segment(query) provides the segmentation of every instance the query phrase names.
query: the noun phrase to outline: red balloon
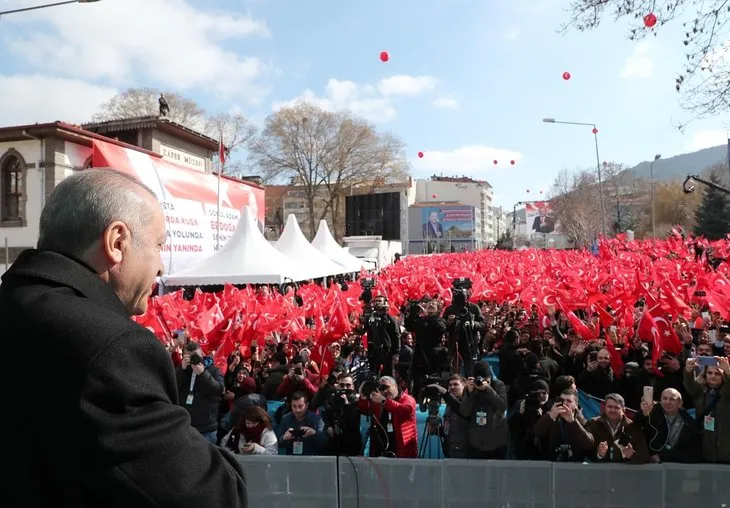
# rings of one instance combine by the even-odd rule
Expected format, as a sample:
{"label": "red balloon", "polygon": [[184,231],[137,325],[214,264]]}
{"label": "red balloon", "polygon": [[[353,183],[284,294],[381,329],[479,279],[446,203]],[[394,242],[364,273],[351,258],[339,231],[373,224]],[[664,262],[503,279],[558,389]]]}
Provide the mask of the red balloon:
{"label": "red balloon", "polygon": [[657,16],[652,12],[651,12],[644,16],[643,20],[644,24],[647,28],[651,28],[655,26],[657,22]]}
{"label": "red balloon", "polygon": [[424,153],[420,151],[419,151],[417,155],[419,158],[423,158],[424,157]]}
{"label": "red balloon", "polygon": [[571,75],[570,72],[565,71],[564,73],[563,71],[562,78],[565,80],[569,80],[571,79]]}
{"label": "red balloon", "polygon": [[511,165],[515,165],[515,160],[511,160],[510,163]]}
{"label": "red balloon", "polygon": [[386,51],[381,51],[379,57],[382,62],[388,62],[389,60],[389,53]]}
{"label": "red balloon", "polygon": [[437,198],[437,194],[432,194],[432,197],[433,199]]}
{"label": "red balloon", "polygon": [[598,133],[598,129],[597,128],[593,128],[592,131],[593,134],[597,134]]}
{"label": "red balloon", "polygon": [[496,161],[495,159],[493,162],[494,165],[497,165],[498,163],[497,159]]}

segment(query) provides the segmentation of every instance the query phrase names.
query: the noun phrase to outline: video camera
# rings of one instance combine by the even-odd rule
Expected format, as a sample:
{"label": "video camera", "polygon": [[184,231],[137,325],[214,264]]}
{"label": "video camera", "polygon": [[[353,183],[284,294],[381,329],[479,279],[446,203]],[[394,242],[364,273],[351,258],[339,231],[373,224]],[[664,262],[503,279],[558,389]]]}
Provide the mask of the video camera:
{"label": "video camera", "polygon": [[376,287],[377,287],[377,281],[378,280],[373,277],[361,277],[360,280],[360,284],[363,289],[372,289]]}
{"label": "video camera", "polygon": [[525,411],[536,412],[540,409],[540,395],[538,391],[531,391],[526,394],[525,399]]}
{"label": "video camera", "polygon": [[349,403],[354,403],[353,397],[354,393],[353,390],[347,389],[338,389],[331,392],[327,400],[327,404],[332,411],[342,411],[347,404],[343,396],[351,402]]}
{"label": "video camera", "polygon": [[454,290],[463,291],[472,289],[472,283],[471,279],[463,277],[453,279],[452,285]]}
{"label": "video camera", "polygon": [[420,385],[422,387],[419,391],[418,397],[419,405],[421,411],[428,411],[429,418],[438,417],[442,395],[440,391],[435,387],[429,385],[438,385],[443,386],[444,382],[441,377],[437,376],[427,375],[422,378]]}

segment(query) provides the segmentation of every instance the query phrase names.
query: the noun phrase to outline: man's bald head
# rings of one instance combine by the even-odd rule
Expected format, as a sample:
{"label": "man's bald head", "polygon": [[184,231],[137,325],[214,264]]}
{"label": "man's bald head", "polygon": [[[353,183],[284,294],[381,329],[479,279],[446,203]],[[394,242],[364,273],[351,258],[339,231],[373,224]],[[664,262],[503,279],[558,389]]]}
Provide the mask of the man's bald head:
{"label": "man's bald head", "polygon": [[40,221],[38,249],[58,252],[79,258],[83,258],[85,254],[103,235],[107,227],[115,221],[123,222],[130,229],[134,243],[138,241],[140,232],[150,211],[150,204],[158,199],[153,191],[132,176],[117,170],[106,168],[99,168],[80,171],[64,179],[53,191],[42,211]]}

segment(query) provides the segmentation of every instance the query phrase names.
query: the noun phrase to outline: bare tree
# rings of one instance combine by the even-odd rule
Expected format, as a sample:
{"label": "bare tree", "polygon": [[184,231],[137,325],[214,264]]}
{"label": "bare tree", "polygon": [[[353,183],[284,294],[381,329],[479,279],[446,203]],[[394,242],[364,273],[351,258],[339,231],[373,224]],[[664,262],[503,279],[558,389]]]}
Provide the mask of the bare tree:
{"label": "bare tree", "polygon": [[[244,116],[240,114],[219,113],[209,114],[193,100],[174,92],[166,91],[162,92],[156,88],[129,88],[100,106],[99,111],[91,117],[93,121],[102,121],[159,115],[158,99],[161,93],[164,95],[169,107],[168,119],[217,140],[222,136],[224,145],[229,155],[247,146],[257,131]],[[248,167],[242,161],[233,161],[224,168],[226,173],[240,176],[247,173]]]}
{"label": "bare tree", "polygon": [[588,245],[596,238],[601,230],[601,218],[600,203],[596,172],[587,170],[571,173],[563,169],[556,178],[551,191],[551,208],[555,217],[560,224],[561,231],[574,241],[580,246]]}
{"label": "bare tree", "polygon": [[406,172],[407,165],[403,155],[403,143],[390,134],[380,134],[370,124],[346,112],[336,113],[329,112],[305,102],[282,109],[268,117],[261,135],[251,144],[250,154],[266,181],[282,180],[287,179],[302,189],[307,207],[309,231],[314,232],[316,224],[329,214],[336,225],[341,215],[341,200],[351,186],[370,185],[374,188]]}
{"label": "bare tree", "polygon": [[623,164],[612,162],[604,162],[602,171],[605,212],[610,219],[610,225],[615,233],[624,232],[628,230],[636,230],[642,223],[647,211],[647,204],[649,197],[649,189],[647,183],[638,177]]}
{"label": "bare tree", "polygon": [[163,93],[170,108],[168,119],[197,131],[201,131],[205,129],[207,122],[205,111],[194,101],[174,92],[166,91],[162,92],[154,88],[130,88],[123,91],[100,106],[99,110],[92,116],[92,120],[96,122],[159,115],[159,108],[158,97]]}
{"label": "bare tree", "polygon": [[[682,43],[685,47],[685,62],[678,72],[673,86],[682,94],[683,106],[698,118],[712,115],[730,110],[730,62],[727,58],[730,12],[728,0],[573,0],[569,8],[570,20],[562,27],[563,31],[574,29],[585,31],[597,28],[607,13],[615,19],[630,18],[632,23],[627,36],[632,40],[641,40],[649,36],[656,36],[664,26],[673,23],[682,23]],[[650,15],[655,16],[656,23],[654,27],[645,27],[644,18]]]}

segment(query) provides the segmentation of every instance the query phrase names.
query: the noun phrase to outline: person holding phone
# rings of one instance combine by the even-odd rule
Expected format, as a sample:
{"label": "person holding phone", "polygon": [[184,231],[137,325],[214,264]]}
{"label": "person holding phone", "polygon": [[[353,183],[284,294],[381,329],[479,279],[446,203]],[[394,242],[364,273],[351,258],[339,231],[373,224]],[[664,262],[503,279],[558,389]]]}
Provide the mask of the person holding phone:
{"label": "person holding phone", "polygon": [[278,441],[273,429],[272,423],[266,411],[259,406],[251,405],[239,415],[233,428],[221,441],[222,446],[236,454],[251,455],[278,455]]}
{"label": "person holding phone", "polygon": [[[684,375],[684,386],[690,396],[694,401],[696,412],[696,420],[701,425],[702,457],[707,462],[730,464],[730,363],[727,357],[701,357],[687,359]],[[696,367],[704,363],[699,375],[695,375]]]}
{"label": "person holding phone", "polygon": [[284,414],[279,428],[281,433],[278,443],[280,447],[286,448],[286,455],[322,455],[326,452],[327,438],[323,421],[320,416],[308,409],[308,398],[303,392],[295,392],[291,397],[290,402],[291,412]]}

